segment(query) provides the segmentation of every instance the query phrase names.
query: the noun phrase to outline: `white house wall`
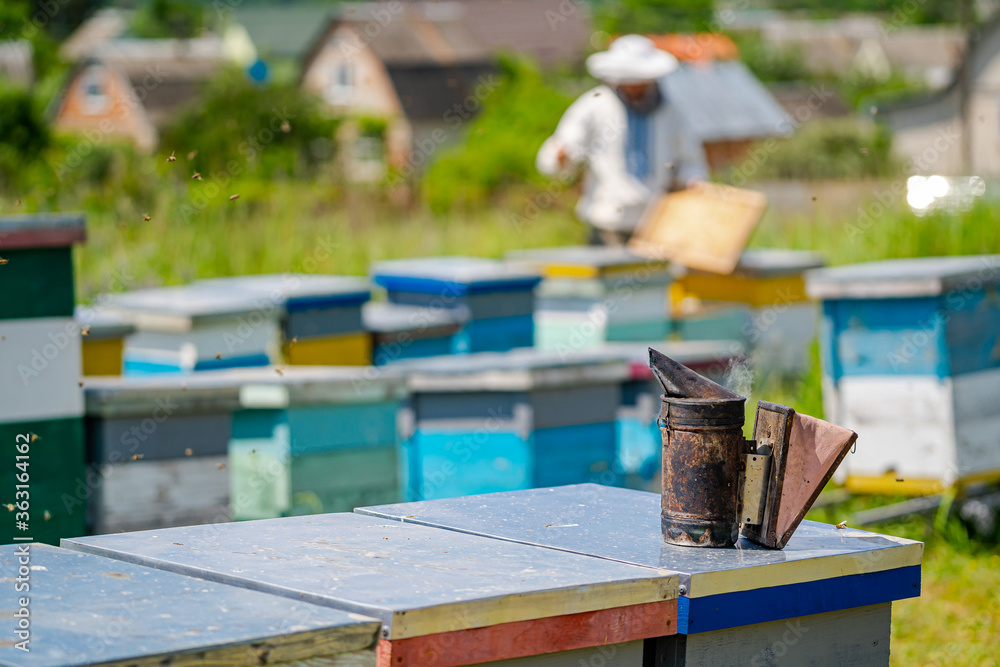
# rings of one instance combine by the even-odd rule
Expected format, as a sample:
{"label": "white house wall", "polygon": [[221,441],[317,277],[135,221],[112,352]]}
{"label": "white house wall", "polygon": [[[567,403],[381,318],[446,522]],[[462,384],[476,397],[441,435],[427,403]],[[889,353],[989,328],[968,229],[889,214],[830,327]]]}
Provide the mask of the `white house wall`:
{"label": "white house wall", "polygon": [[[389,118],[401,115],[401,107],[387,74],[380,61],[364,39],[359,37],[355,30],[347,26],[342,26],[334,31],[303,77],[303,87],[319,94],[332,108],[353,114],[370,114]],[[353,90],[348,94],[341,96],[333,96],[329,85],[339,64],[349,64],[353,66],[354,80]]]}

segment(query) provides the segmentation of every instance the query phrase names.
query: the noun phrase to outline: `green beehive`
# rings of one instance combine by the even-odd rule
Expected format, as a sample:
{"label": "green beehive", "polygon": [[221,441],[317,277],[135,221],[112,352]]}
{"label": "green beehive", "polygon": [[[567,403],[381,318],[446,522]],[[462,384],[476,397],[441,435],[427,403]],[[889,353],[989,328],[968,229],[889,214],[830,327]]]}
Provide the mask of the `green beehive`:
{"label": "green beehive", "polygon": [[86,475],[82,421],[83,403],[81,386],[81,331],[73,317],[74,305],[72,245],[85,239],[83,215],[44,214],[0,218],[0,308],[0,451],[5,452],[0,459],[0,500],[10,511],[1,512],[0,541],[7,543],[29,539],[57,544],[60,538],[82,535],[86,528],[86,500],[95,484]]}
{"label": "green beehive", "polygon": [[240,409],[233,416],[232,434],[228,450],[231,488],[230,505],[233,519],[257,519],[291,515],[346,511],[367,503],[369,498],[401,498],[399,447],[396,420],[404,389],[396,374],[369,367],[287,367],[280,374],[271,369],[241,370]]}

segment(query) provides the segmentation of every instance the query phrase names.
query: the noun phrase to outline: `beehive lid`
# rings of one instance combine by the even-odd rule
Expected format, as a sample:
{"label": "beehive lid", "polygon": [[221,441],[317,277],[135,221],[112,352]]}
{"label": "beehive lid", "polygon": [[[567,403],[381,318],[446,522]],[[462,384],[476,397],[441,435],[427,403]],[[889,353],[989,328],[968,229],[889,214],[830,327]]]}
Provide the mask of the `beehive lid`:
{"label": "beehive lid", "polygon": [[238,276],[197,281],[195,284],[227,288],[251,292],[288,311],[362,304],[370,299],[369,281],[365,278],[355,276],[317,275],[287,273]]}
{"label": "beehive lid", "polygon": [[754,248],[743,251],[734,273],[756,278],[780,277],[790,275],[800,275],[809,270],[825,266],[826,262],[822,253],[810,251],[762,248]]}
{"label": "beehive lid", "polygon": [[839,530],[835,527],[805,520],[783,551],[760,547],[741,538],[736,548],[703,549],[664,543],[660,527],[661,494],[589,484],[580,484],[447,499],[358,508],[359,513],[504,540],[510,540],[631,563],[681,572],[687,598],[702,597],[817,580],[920,565],[923,545],[919,542],[853,529]]}
{"label": "beehive lid", "polygon": [[366,303],[363,310],[363,319],[366,330],[378,333],[418,332],[436,329],[457,328],[469,319],[469,313],[464,308],[432,308],[390,303]]}
{"label": "beehive lid", "polygon": [[63,214],[47,213],[11,216],[0,216],[0,250],[23,248],[65,247],[85,241],[85,216],[80,213]]}
{"label": "beehive lid", "polygon": [[661,260],[652,260],[641,257],[624,247],[596,246],[570,246],[566,247],[544,248],[510,251],[506,256],[509,260],[521,263],[536,270],[541,271],[545,278],[559,278],[582,279],[605,277],[610,274],[632,272],[644,270],[654,273],[666,273],[669,269],[669,263]]}
{"label": "beehive lid", "polygon": [[810,297],[818,299],[867,299],[933,296],[956,290],[980,291],[985,285],[1000,283],[1000,254],[971,256],[935,257],[888,260],[835,267],[809,272],[807,276],[807,292]]}
{"label": "beehive lid", "polygon": [[239,390],[241,381],[236,368],[231,371],[208,371],[191,374],[160,374],[144,376],[107,376],[89,377],[84,381],[85,412],[87,416],[108,418],[130,416],[149,416],[157,409],[173,414],[186,414],[198,412],[231,412],[239,408]]}
{"label": "beehive lid", "polygon": [[[277,664],[368,650],[373,654],[379,625],[375,619],[294,600],[42,544],[29,545],[30,593],[16,592],[13,583],[7,587],[3,626],[5,640],[0,648],[0,664],[21,667],[60,667],[64,665],[127,664],[192,664],[199,651],[207,652],[197,664]],[[20,596],[30,596],[30,653],[17,649],[15,610]],[[22,545],[0,546],[0,560],[6,572],[17,573]]]}
{"label": "beehive lid", "polygon": [[241,291],[222,285],[196,284],[146,289],[107,295],[103,302],[107,308],[116,311],[141,330],[186,332],[197,324],[206,324],[213,321],[228,321],[257,312],[270,318],[276,318],[279,314],[274,312],[274,306],[259,294],[251,290]]}
{"label": "beehive lid", "polygon": [[391,292],[418,293],[440,293],[444,296],[464,296],[475,293],[533,290],[541,279],[537,272],[528,270],[511,262],[483,258],[448,256],[385,261],[374,265],[372,271],[374,282]]}
{"label": "beehive lid", "polygon": [[135,331],[135,327],[122,312],[98,306],[77,305],[74,312],[74,317],[77,324],[87,331],[85,340],[102,340],[116,338],[122,338]]}
{"label": "beehive lid", "polygon": [[84,383],[86,415],[106,417],[149,415],[156,408],[168,407],[173,415],[200,412],[234,411],[243,408],[284,408],[292,405],[365,403],[400,398],[405,394],[405,380],[402,374],[391,368],[352,366],[270,366],[214,370],[182,375],[169,374],[146,376],[96,377]]}
{"label": "beehive lid", "polygon": [[629,378],[629,366],[622,355],[587,351],[565,354],[555,351],[544,351],[533,348],[522,348],[503,353],[486,352],[463,355],[452,355],[395,361],[392,366],[395,371],[406,374],[410,391],[445,392],[490,391],[528,391],[533,389],[563,387],[621,382]]}
{"label": "beehive lid", "polygon": [[677,599],[677,573],[604,560],[354,514],[341,513],[199,526],[67,539],[63,546],[275,594],[376,617],[383,622],[383,637],[392,640]]}

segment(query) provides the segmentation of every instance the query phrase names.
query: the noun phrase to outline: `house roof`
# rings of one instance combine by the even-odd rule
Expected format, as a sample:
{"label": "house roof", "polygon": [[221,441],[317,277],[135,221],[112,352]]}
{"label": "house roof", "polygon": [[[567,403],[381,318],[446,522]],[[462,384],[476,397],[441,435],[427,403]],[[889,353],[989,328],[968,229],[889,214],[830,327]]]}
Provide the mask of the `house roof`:
{"label": "house roof", "polygon": [[70,81],[75,80],[80,71],[92,65],[99,64],[118,72],[129,81],[154,125],[161,126],[169,122],[178,108],[198,98],[205,83],[227,64],[222,39],[215,37],[185,40],[166,39],[162,40],[131,39],[113,40],[100,45],[77,69]]}
{"label": "house roof", "polygon": [[492,52],[508,51],[530,55],[545,67],[562,63],[579,64],[590,49],[592,29],[587,3],[564,0],[463,0],[433,4],[461,6],[460,20],[477,40]]}
{"label": "house roof", "polygon": [[23,39],[19,40],[0,41],[0,79],[7,79],[30,85],[34,81],[33,50],[31,42]]}
{"label": "house roof", "polygon": [[[353,24],[385,65],[441,63],[451,64],[490,61],[498,52],[509,51],[530,55],[546,66],[562,62],[580,62],[588,48],[590,36],[589,18],[583,6],[562,0],[445,0],[432,2],[417,0],[409,2],[344,3],[315,41],[304,59],[303,72],[338,26]],[[376,16],[392,16],[390,21],[378,21]]]}
{"label": "house roof", "polygon": [[235,21],[245,28],[257,50],[264,56],[291,58],[301,58],[326,30],[330,21],[335,15],[335,9],[328,4],[303,3],[272,5],[243,3],[235,8]]}
{"label": "house roof", "polygon": [[772,95],[741,61],[720,61],[709,64],[684,64],[662,81],[669,102],[677,105],[694,132],[707,142],[741,140],[790,135],[792,127],[785,112]]}
{"label": "house roof", "polygon": [[659,49],[669,52],[681,61],[697,61],[732,60],[740,58],[738,48],[731,38],[726,35],[715,33],[698,33],[696,34],[677,34],[647,35]]}
{"label": "house roof", "polygon": [[[491,51],[474,37],[461,20],[461,12],[444,11],[451,8],[456,3],[442,3],[443,7],[428,3],[408,3],[404,11],[380,28],[377,34],[370,38],[370,46],[382,62],[387,66],[437,63],[442,65],[488,62],[491,58]],[[366,10],[350,4],[345,9],[340,22],[356,26],[364,33],[372,21]]]}
{"label": "house roof", "polygon": [[96,12],[87,19],[62,42],[59,51],[60,57],[68,61],[74,62],[90,55],[101,45],[124,34],[128,25],[129,13],[118,8],[103,8]]}
{"label": "house roof", "polygon": [[475,89],[479,77],[494,71],[494,67],[487,63],[443,66],[439,65],[396,65],[386,68],[406,117],[412,120],[433,120],[440,121],[448,110],[462,104],[466,97]]}
{"label": "house roof", "polygon": [[[459,19],[463,11],[455,2],[433,3],[414,2],[406,3],[389,2],[385,3],[345,3],[337,17],[329,21],[323,32],[308,51],[302,66],[303,75],[337,29],[346,26],[355,29],[358,36],[357,45],[369,47],[385,66],[452,65],[463,63],[485,63],[491,59],[491,52],[476,39]],[[389,21],[378,21],[375,16],[391,16]]]}

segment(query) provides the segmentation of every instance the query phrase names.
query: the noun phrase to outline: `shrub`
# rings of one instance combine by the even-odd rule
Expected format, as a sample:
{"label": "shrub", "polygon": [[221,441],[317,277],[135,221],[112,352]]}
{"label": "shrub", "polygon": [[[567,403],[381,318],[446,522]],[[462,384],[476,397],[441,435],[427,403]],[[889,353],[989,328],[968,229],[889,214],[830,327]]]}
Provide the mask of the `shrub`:
{"label": "shrub", "polygon": [[22,169],[28,164],[37,160],[49,144],[50,138],[48,130],[29,91],[18,87],[0,85],[0,181],[7,185],[17,180]]}
{"label": "shrub", "polygon": [[426,202],[436,212],[448,210],[453,206],[483,203],[503,186],[527,183],[543,183],[544,179],[535,170],[535,156],[540,145],[554,130],[561,116],[572,100],[546,83],[537,69],[525,60],[506,58],[500,60],[501,84],[483,103],[481,113],[468,124],[466,135],[460,143],[444,150],[424,174],[422,189]]}
{"label": "shrub", "polygon": [[239,173],[269,178],[281,175],[288,177],[313,175],[316,167],[329,159],[330,150],[319,150],[332,142],[338,121],[327,116],[320,100],[291,83],[260,86],[252,84],[238,71],[228,71],[210,83],[200,100],[178,116],[162,134],[161,151],[168,155],[174,151],[179,159],[194,151],[198,151],[191,161],[184,160],[192,169],[204,173],[229,171],[232,162],[236,161]]}
{"label": "shrub", "polygon": [[891,136],[886,126],[875,124],[866,124],[854,119],[822,119],[803,125],[791,138],[781,141],[775,150],[768,152],[768,156],[756,173],[757,179],[798,179],[802,180],[875,178],[891,176],[899,172],[899,166],[891,156]]}

